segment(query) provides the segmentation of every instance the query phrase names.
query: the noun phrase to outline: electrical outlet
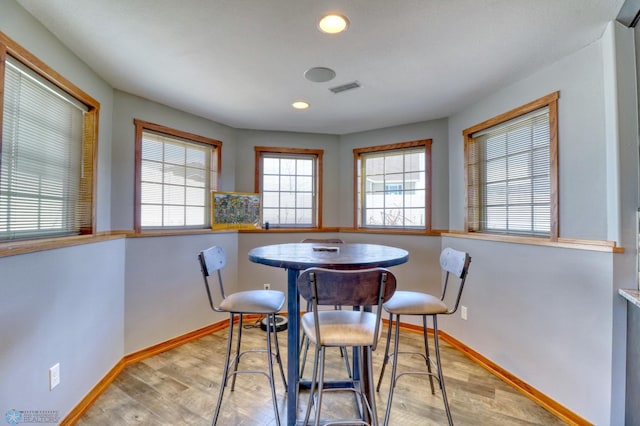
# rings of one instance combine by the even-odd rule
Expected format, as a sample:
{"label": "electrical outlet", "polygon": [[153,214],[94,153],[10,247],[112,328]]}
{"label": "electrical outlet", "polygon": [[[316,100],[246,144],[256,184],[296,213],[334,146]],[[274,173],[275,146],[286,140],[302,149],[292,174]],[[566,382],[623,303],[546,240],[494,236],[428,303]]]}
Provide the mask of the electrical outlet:
{"label": "electrical outlet", "polygon": [[461,306],[461,317],[463,320],[467,320],[468,318],[468,314],[467,307],[465,306]]}
{"label": "electrical outlet", "polygon": [[53,366],[49,368],[49,380],[50,390],[52,390],[57,386],[60,384],[60,365],[61,364],[57,363]]}
{"label": "electrical outlet", "polygon": [[269,290],[271,289],[271,285],[270,283],[266,283],[262,285],[264,285],[264,290]]}

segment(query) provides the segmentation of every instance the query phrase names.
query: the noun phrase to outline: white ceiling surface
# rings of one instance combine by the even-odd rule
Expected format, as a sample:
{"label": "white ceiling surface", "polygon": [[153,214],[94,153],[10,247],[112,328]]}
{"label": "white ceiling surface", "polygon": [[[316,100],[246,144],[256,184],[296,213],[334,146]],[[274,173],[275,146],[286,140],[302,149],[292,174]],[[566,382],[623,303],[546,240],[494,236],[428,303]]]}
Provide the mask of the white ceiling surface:
{"label": "white ceiling surface", "polygon": [[[18,0],[18,2],[114,88],[237,128],[342,134],[446,117],[504,86],[599,39],[609,21],[614,20],[624,0],[189,0]],[[339,12],[351,20],[347,32],[337,35],[326,35],[317,30],[317,21],[326,12]],[[333,81],[312,84],[302,76],[309,67],[329,67],[338,74]],[[363,87],[336,95],[327,89],[356,80]],[[312,105],[307,111],[293,110],[290,103],[304,99]]]}

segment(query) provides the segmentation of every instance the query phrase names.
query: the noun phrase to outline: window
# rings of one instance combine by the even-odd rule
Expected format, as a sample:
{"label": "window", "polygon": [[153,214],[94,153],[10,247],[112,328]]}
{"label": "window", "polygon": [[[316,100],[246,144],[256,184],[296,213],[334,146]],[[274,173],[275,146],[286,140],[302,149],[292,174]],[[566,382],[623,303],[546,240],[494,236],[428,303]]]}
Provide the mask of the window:
{"label": "window", "polygon": [[136,232],[147,229],[205,228],[210,226],[211,202],[211,191],[217,189],[217,182],[220,170],[220,162],[222,142],[134,119],[136,130],[136,199],[135,228]]}
{"label": "window", "polygon": [[558,237],[558,218],[557,100],[560,95],[556,92],[521,107],[468,129],[464,130],[465,147],[466,199],[466,229],[470,232],[482,232],[547,237],[555,241]]}
{"label": "window", "polygon": [[94,189],[95,149],[99,103],[94,100],[0,32],[0,92],[5,95],[0,99],[2,115],[2,137],[0,144],[0,241],[6,241],[66,236],[93,233]]}
{"label": "window", "polygon": [[323,150],[263,147],[255,147],[256,159],[256,191],[262,195],[262,220],[271,226],[280,227],[321,227],[322,162]]}
{"label": "window", "polygon": [[431,139],[380,146],[354,149],[354,155],[356,183],[356,223],[358,227],[401,228],[431,230],[430,210],[431,170]]}

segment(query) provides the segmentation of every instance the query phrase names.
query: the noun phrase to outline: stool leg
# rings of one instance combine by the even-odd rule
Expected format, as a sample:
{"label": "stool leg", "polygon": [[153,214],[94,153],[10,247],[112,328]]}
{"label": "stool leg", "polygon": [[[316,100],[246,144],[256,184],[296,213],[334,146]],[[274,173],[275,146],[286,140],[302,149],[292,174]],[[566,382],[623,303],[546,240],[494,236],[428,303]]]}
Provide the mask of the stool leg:
{"label": "stool leg", "polygon": [[282,379],[284,384],[285,392],[287,391],[287,384],[285,375],[282,362],[279,345],[277,332],[276,329],[276,325],[275,316],[274,314],[273,323],[274,336],[276,351],[276,360],[279,365],[279,367]]}
{"label": "stool leg", "polygon": [[227,383],[229,364],[233,336],[234,318],[234,314],[231,312],[230,317],[229,330],[228,335],[226,353],[220,389],[212,422],[212,426],[215,426],[219,415],[225,387],[226,387]]}
{"label": "stool leg", "polygon": [[433,375],[431,365],[431,361],[430,357],[428,341],[427,324],[427,316],[423,314],[423,335],[425,351],[425,358],[427,369],[429,374],[429,378],[431,390],[432,394],[435,394],[435,390],[433,380]]}
{"label": "stool leg", "polygon": [[388,400],[384,423],[384,426],[388,426],[389,422],[392,403],[394,390],[396,385],[396,374],[398,359],[399,337],[399,333],[400,315],[396,315],[395,337],[393,357],[392,370],[391,382],[390,383]]}
{"label": "stool leg", "polygon": [[[276,421],[277,426],[280,426],[280,420],[278,410],[277,400],[275,388],[273,366],[271,338],[271,332],[276,333],[275,328],[275,318],[274,314],[269,314],[267,324],[267,359],[269,375],[269,382],[271,390],[272,398]],[[271,324],[274,324],[272,329]]]}
{"label": "stool leg", "polygon": [[[234,373],[237,372],[240,360],[241,354],[240,350],[241,348],[241,343],[243,323],[243,314],[239,314],[238,333],[236,344],[236,348],[234,362],[234,370],[233,368]],[[231,391],[234,391],[235,387],[236,380],[237,374],[233,374]]]}
{"label": "stool leg", "polygon": [[316,406],[316,411],[315,426],[320,426],[321,412],[323,394],[324,380],[325,356],[325,347],[321,345],[319,355],[320,355],[320,359],[318,387],[318,396]]}
{"label": "stool leg", "polygon": [[437,325],[437,315],[432,316],[434,327],[434,339],[435,347],[437,362],[438,377],[443,397],[444,404],[449,426],[453,426],[453,422],[447,398],[444,380],[441,363]]}
{"label": "stool leg", "polygon": [[368,372],[368,389],[364,390],[361,389],[366,395],[368,402],[368,406],[370,410],[370,421],[372,426],[378,426],[377,410],[376,406],[374,386],[373,382],[373,378],[372,355],[373,355],[371,346],[367,346],[363,351],[366,350],[367,354]]}
{"label": "stool leg", "polygon": [[376,391],[379,392],[386,366],[389,360],[389,352],[390,346],[391,334],[393,323],[393,314],[390,313],[389,316],[388,331],[387,336],[387,340],[385,348],[385,352],[380,374],[377,384]]}
{"label": "stool leg", "polygon": [[320,356],[319,352],[319,348],[316,344],[314,362],[311,380],[311,383],[309,391],[309,398],[306,412],[305,416],[304,425],[308,425],[309,420],[310,418],[311,408],[314,404],[314,396],[315,388],[317,385],[318,380],[317,376],[318,372],[318,365]]}

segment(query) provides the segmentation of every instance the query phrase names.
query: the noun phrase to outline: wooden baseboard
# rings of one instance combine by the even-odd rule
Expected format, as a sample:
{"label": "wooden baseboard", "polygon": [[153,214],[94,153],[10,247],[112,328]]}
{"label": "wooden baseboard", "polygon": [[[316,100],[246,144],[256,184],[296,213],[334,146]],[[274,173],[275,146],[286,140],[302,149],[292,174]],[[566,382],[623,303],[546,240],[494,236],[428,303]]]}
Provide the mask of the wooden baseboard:
{"label": "wooden baseboard", "polygon": [[[61,422],[59,426],[70,426],[75,424],[95,401],[117,377],[125,367],[153,356],[228,327],[229,323],[227,319],[185,334],[169,340],[135,352],[125,356],[117,363]],[[248,315],[244,317],[250,319]]]}
{"label": "wooden baseboard", "polygon": [[[561,405],[538,390],[510,373],[498,365],[453,337],[440,330],[439,335],[441,339],[461,352],[477,364],[481,366],[511,386],[519,391],[557,417],[570,425],[583,426],[591,426],[592,424],[585,419]],[[411,324],[401,322],[401,329],[422,334],[422,326]],[[429,328],[427,332],[433,336],[433,329]],[[388,320],[383,321],[388,325]]]}
{"label": "wooden baseboard", "polygon": [[[125,356],[114,366],[61,422],[60,426],[70,426],[75,424],[95,401],[108,387],[116,378],[125,367],[150,357],[182,345],[228,327],[230,321],[227,319],[138,351]],[[562,420],[571,425],[582,426],[591,426],[591,423],[550,398],[541,392],[513,375],[482,355],[446,333],[439,331],[441,339],[502,380],[512,386]],[[413,332],[421,333],[423,327],[407,323],[401,323],[401,328]],[[261,318],[255,314],[254,316],[244,316],[248,320]],[[388,320],[384,319],[383,321],[388,327]],[[433,330],[429,328],[428,333],[433,334]],[[280,314],[286,316],[285,312]]]}

